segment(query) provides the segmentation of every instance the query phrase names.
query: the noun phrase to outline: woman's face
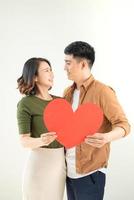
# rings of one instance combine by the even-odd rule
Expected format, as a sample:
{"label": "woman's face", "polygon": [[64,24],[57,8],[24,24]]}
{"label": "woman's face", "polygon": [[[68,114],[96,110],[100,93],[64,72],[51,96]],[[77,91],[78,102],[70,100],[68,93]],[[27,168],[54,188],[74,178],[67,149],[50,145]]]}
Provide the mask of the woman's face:
{"label": "woman's face", "polygon": [[38,70],[38,74],[36,78],[36,83],[38,87],[38,85],[41,86],[47,86],[45,87],[49,88],[53,86],[53,80],[54,76],[51,68],[45,61],[44,61],[40,62],[40,64]]}

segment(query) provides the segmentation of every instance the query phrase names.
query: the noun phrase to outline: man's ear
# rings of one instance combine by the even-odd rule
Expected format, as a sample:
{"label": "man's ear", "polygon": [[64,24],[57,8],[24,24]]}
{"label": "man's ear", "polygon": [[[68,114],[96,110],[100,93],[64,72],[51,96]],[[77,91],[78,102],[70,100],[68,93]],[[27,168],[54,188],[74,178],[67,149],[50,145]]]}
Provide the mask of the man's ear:
{"label": "man's ear", "polygon": [[82,61],[82,69],[86,67],[87,66],[87,62],[84,58]]}

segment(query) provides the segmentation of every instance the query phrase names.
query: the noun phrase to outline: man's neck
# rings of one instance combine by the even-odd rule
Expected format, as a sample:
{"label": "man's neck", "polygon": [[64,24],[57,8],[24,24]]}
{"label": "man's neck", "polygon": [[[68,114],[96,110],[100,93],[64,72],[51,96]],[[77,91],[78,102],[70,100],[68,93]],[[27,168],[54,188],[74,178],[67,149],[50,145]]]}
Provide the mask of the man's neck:
{"label": "man's neck", "polygon": [[81,86],[91,75],[91,73],[87,76],[86,76],[79,80],[80,81],[75,82],[76,84],[77,89],[79,90]]}

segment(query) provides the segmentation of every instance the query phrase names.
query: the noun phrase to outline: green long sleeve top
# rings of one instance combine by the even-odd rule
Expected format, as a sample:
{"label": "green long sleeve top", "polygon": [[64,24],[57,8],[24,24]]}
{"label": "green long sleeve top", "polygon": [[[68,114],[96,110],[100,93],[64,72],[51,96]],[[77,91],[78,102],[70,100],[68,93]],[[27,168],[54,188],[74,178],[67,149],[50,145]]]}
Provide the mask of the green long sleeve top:
{"label": "green long sleeve top", "polygon": [[[49,132],[46,127],[43,121],[43,112],[48,103],[52,101],[53,100],[43,100],[33,95],[29,95],[31,96],[26,96],[24,97],[18,102],[17,107],[17,116],[19,132],[21,134],[26,134],[30,133],[31,135],[31,137],[36,138],[40,137],[41,134]],[[47,148],[59,148],[63,147],[59,142],[55,140],[51,144],[47,146]],[[53,99],[59,98],[60,97],[53,96],[52,94]],[[46,148],[46,146],[42,146],[44,147]]]}

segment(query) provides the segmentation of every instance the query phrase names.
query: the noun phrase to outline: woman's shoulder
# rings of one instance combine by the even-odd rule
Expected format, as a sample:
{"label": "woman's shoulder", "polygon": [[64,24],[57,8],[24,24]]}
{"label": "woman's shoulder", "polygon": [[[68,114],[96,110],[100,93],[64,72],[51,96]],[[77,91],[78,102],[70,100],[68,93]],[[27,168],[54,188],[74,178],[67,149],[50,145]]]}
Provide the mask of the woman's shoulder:
{"label": "woman's shoulder", "polygon": [[31,101],[33,97],[30,95],[29,96],[25,96],[21,98],[17,105],[18,106],[19,105],[20,106],[24,106],[28,105]]}
{"label": "woman's shoulder", "polygon": [[58,98],[63,99],[63,97],[59,96],[57,96],[52,94],[50,95],[54,98],[52,99],[57,99]]}

